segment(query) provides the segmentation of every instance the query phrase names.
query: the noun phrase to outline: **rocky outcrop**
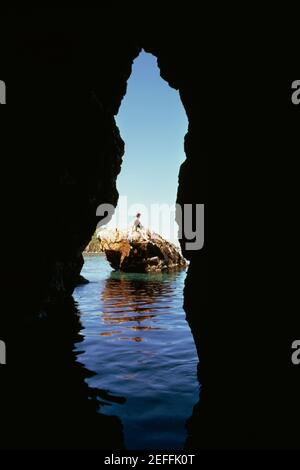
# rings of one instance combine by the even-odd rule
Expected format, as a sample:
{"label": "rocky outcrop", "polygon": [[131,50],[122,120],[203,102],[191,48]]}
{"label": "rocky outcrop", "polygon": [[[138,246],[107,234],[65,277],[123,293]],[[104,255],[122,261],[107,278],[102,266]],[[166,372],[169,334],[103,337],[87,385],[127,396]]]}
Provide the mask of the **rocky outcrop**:
{"label": "rocky outcrop", "polygon": [[93,254],[101,253],[102,251],[99,240],[98,239],[95,232],[92,238],[88,245],[86,247],[84,251],[84,255]]}
{"label": "rocky outcrop", "polygon": [[184,268],[188,265],[175,245],[169,242],[159,235],[149,230],[118,230],[120,229],[110,230],[105,229],[99,231],[97,235],[100,243],[100,248],[106,255],[108,261],[115,270],[119,270],[127,272],[158,272]]}

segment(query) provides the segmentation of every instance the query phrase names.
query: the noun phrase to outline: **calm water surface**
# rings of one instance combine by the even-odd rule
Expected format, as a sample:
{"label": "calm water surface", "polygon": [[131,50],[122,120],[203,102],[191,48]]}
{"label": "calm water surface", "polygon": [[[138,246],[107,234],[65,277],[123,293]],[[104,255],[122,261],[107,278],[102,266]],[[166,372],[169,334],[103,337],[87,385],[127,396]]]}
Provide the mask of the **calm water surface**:
{"label": "calm water surface", "polygon": [[113,272],[103,255],[86,256],[82,273],[91,283],[77,288],[74,293],[81,315],[83,342],[77,343],[78,361],[96,374],[87,380],[89,386],[100,389],[99,410],[103,414],[118,416],[123,423],[125,444],[128,449],[182,449],[187,437],[186,422],[199,398],[199,383],[196,376],[198,359],[193,339],[182,308],[185,271],[169,274],[132,274]]}

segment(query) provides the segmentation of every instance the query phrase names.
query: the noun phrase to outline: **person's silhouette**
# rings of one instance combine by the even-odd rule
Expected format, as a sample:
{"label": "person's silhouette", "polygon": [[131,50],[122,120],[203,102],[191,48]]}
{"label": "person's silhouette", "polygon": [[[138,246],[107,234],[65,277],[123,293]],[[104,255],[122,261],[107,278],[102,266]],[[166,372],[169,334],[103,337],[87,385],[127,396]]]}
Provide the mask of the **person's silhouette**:
{"label": "person's silhouette", "polygon": [[139,213],[137,213],[136,218],[134,222],[134,227],[133,225],[134,230],[139,230],[137,229],[141,230],[143,227],[140,220],[141,216],[141,214]]}

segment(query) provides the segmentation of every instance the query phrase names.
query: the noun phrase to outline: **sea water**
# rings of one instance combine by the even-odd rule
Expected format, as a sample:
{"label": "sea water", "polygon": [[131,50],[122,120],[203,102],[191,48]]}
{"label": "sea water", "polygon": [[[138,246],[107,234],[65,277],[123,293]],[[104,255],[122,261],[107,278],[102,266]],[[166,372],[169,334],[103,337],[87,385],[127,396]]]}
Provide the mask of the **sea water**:
{"label": "sea water", "polygon": [[197,379],[197,368],[198,358],[190,329],[185,319],[185,313],[183,309],[183,290],[186,270],[170,273],[141,274],[114,272],[103,255],[88,255],[81,274],[88,279],[91,283],[77,287],[74,294],[81,316],[82,330],[82,341],[76,344],[77,360],[95,374],[87,380],[89,386],[99,390],[99,413],[116,416],[122,421],[126,449],[183,449],[187,438],[186,423],[199,399],[199,383]]}

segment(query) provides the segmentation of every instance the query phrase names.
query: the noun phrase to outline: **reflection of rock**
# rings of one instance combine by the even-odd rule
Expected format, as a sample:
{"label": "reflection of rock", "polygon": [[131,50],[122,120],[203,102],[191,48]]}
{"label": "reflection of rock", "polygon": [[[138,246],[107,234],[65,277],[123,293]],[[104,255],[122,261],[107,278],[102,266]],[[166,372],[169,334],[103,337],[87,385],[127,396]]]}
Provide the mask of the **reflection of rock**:
{"label": "reflection of rock", "polygon": [[[171,308],[169,302],[174,296],[174,281],[180,274],[177,270],[167,274],[163,273],[137,274],[133,273],[111,272],[110,276],[106,281],[101,296],[103,305],[102,308],[102,320],[108,331],[100,332],[101,336],[136,342],[143,342],[148,333],[155,330],[161,330],[163,326],[157,326],[157,317],[166,314],[171,313]],[[166,305],[159,305],[157,300],[163,297],[167,300]]]}
{"label": "reflection of rock", "polygon": [[127,272],[157,272],[164,271],[186,267],[186,262],[175,245],[167,241],[157,234],[148,230],[109,230],[105,229],[98,232],[98,238],[101,248],[105,253],[108,261],[115,270],[121,270]]}
{"label": "reflection of rock", "polygon": [[88,280],[81,275],[78,276],[77,285],[81,285],[88,284],[89,282]]}

